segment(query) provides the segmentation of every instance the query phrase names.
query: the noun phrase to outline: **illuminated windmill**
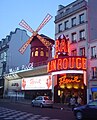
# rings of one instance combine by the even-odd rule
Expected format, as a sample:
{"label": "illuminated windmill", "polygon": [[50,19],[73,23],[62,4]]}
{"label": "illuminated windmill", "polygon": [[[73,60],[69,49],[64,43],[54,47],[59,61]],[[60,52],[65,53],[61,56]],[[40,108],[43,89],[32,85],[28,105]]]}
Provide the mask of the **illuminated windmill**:
{"label": "illuminated windmill", "polygon": [[39,35],[38,33],[48,22],[48,21],[53,17],[49,14],[48,13],[42,22],[39,26],[35,32],[23,19],[20,23],[18,24],[27,30],[32,33],[32,35],[23,45],[19,50],[20,53],[23,54],[27,48],[30,43],[31,45],[30,59],[30,63],[34,62],[33,63],[33,64],[39,62],[39,61],[43,61],[48,60],[46,59],[50,56],[46,55],[50,53],[49,52],[54,43],[54,41],[46,36],[42,35]]}

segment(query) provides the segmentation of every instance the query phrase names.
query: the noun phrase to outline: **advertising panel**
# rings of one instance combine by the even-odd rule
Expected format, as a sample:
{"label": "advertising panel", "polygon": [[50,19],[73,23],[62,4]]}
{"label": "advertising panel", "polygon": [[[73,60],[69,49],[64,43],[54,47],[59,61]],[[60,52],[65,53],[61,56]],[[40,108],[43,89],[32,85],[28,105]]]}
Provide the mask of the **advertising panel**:
{"label": "advertising panel", "polygon": [[48,89],[52,89],[52,79],[51,75],[46,75],[44,76],[33,77],[27,78],[23,78],[22,80],[22,84],[21,89],[24,90],[39,90],[40,88],[40,90],[44,89],[44,90]]}

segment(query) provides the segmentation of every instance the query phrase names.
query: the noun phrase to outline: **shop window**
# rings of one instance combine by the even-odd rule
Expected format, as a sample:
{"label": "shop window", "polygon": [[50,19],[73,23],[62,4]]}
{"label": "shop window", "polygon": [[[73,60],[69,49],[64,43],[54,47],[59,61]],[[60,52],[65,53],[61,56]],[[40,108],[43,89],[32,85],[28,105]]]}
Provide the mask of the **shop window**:
{"label": "shop window", "polygon": [[92,67],[92,78],[97,78],[97,67]]}
{"label": "shop window", "polygon": [[84,13],[80,15],[79,16],[79,22],[80,24],[84,23]]}
{"label": "shop window", "polygon": [[80,49],[80,56],[85,56],[85,47],[81,48]]}
{"label": "shop window", "polygon": [[64,22],[64,28],[66,31],[69,27],[69,21],[68,20]]}
{"label": "shop window", "polygon": [[58,25],[58,32],[62,32],[62,23]]}
{"label": "shop window", "polygon": [[75,43],[77,39],[77,35],[76,32],[74,33],[72,33],[72,43]]}
{"label": "shop window", "polygon": [[80,34],[79,37],[80,35],[80,40],[85,40],[85,30],[81,30],[79,33]]}
{"label": "shop window", "polygon": [[35,51],[35,56],[38,56],[38,51]]}
{"label": "shop window", "polygon": [[71,19],[72,23],[72,27],[76,26],[76,17],[75,17]]}
{"label": "shop window", "polygon": [[42,50],[40,53],[40,56],[44,56],[44,52]]}
{"label": "shop window", "polygon": [[91,47],[91,57],[92,59],[97,57],[96,54],[96,46],[92,46],[94,47]]}
{"label": "shop window", "polygon": [[71,51],[71,56],[77,56],[77,50],[76,49],[74,50]]}

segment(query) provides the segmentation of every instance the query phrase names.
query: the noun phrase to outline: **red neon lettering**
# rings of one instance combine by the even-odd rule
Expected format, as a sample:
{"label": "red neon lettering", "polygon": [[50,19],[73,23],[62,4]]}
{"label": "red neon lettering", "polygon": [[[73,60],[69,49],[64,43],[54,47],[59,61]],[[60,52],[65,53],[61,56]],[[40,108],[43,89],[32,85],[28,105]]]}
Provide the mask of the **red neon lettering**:
{"label": "red neon lettering", "polygon": [[56,55],[59,51],[59,40],[56,40],[55,43],[55,49]]}
{"label": "red neon lettering", "polygon": [[58,59],[58,63],[57,66],[58,70],[61,70],[62,68],[62,59]]}
{"label": "red neon lettering", "polygon": [[82,67],[85,71],[86,69],[86,58],[82,58]]}
{"label": "red neon lettering", "polygon": [[56,60],[52,60],[54,61],[51,61],[51,68],[52,70],[56,70]]}
{"label": "red neon lettering", "polygon": [[65,45],[65,41],[63,40],[61,40],[60,47],[60,52],[65,52],[65,47],[64,47]]}
{"label": "red neon lettering", "polygon": [[69,58],[69,65],[70,69],[73,69],[74,67],[74,56],[73,58]]}
{"label": "red neon lettering", "polygon": [[63,60],[63,69],[67,69],[68,67],[68,60],[69,59],[65,58]]}
{"label": "red neon lettering", "polygon": [[82,66],[81,62],[81,58],[76,58],[76,67],[77,69],[81,69],[81,64]]}

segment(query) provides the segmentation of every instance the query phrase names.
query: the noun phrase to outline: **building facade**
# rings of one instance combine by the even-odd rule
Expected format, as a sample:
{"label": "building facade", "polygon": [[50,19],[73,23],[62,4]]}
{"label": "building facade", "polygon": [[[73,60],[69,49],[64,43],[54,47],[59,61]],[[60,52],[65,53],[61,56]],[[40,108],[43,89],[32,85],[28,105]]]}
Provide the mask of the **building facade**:
{"label": "building facade", "polygon": [[7,38],[1,40],[0,43],[0,93],[1,97],[3,95],[4,83],[4,74],[14,71],[18,69],[20,69],[18,68],[23,66],[21,65],[25,65],[29,63],[29,58],[30,54],[29,53],[30,49],[29,47],[24,56],[21,56],[20,52],[19,54],[19,50],[20,46],[30,37],[27,34],[27,32],[18,28],[13,32],[9,32],[11,33],[5,37]]}
{"label": "building facade", "polygon": [[[34,36],[30,44],[30,52],[29,50],[30,56],[27,58],[29,59],[29,63],[28,65],[24,64],[25,66],[23,68],[25,69],[18,69],[10,71],[9,72],[5,74],[4,79],[5,79],[4,88],[4,97],[10,98],[13,99],[18,99],[16,100],[23,99],[32,99],[39,95],[47,95],[51,97],[52,97],[52,76],[47,74],[47,65],[48,59],[51,59],[52,57],[52,49],[51,45],[55,44],[54,43],[54,40],[44,35],[41,35],[42,38],[45,38],[45,42],[49,41],[51,43],[49,47],[51,48],[49,49],[36,37],[38,36]],[[19,64],[18,68],[22,67],[20,65]],[[25,57],[24,54],[20,56],[24,56],[23,58]]]}
{"label": "building facade", "polygon": [[[97,78],[96,76],[97,72],[97,66],[96,61],[97,63],[97,56],[96,58],[97,52],[97,32],[97,27],[95,27],[97,24],[97,17],[95,14],[96,7],[97,1],[95,0],[94,1],[90,0],[77,0],[66,6],[60,5],[59,4],[59,9],[57,10],[57,14],[55,17],[55,38],[57,39],[60,35],[64,34],[68,39],[69,45],[69,50],[68,55],[71,56],[85,56],[87,59],[86,80],[87,80],[86,84],[87,90],[87,96],[85,96],[87,99],[88,102],[91,98],[92,95],[92,97],[94,96],[92,90],[93,89],[95,88],[95,92],[97,92],[97,86],[96,82]],[[93,86],[91,85],[92,83],[96,85],[94,85],[95,87],[93,88],[92,88]],[[93,77],[95,73],[95,80]],[[95,83],[93,82],[95,81]]]}

